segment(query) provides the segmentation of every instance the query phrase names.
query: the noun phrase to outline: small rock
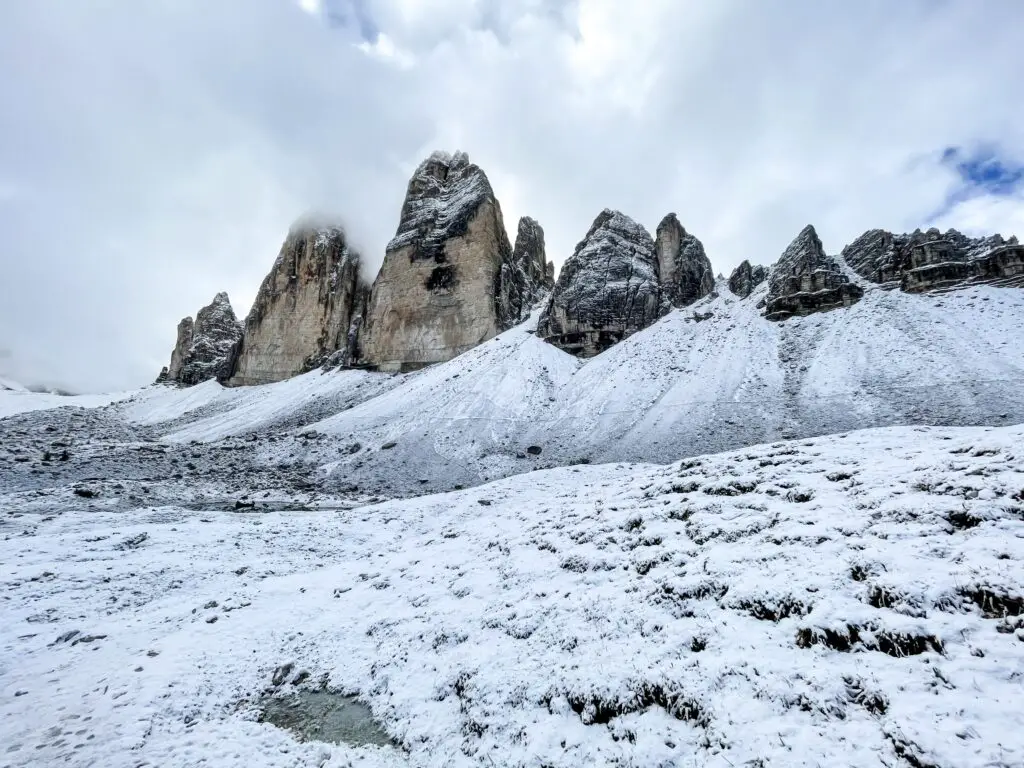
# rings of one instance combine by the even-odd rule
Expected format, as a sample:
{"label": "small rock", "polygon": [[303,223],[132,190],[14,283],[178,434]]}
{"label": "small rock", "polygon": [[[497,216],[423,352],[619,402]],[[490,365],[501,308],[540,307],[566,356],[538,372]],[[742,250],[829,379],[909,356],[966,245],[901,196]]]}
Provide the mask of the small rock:
{"label": "small rock", "polygon": [[392,449],[397,446],[397,441],[391,441],[382,445],[381,448],[383,450],[388,450]]}
{"label": "small rock", "polygon": [[217,615],[213,615],[206,618],[206,623],[211,624],[216,623],[219,617]]}
{"label": "small rock", "polygon": [[73,492],[75,495],[84,498],[93,498],[97,496],[98,492],[92,489],[82,487],[84,488],[75,488]]}
{"label": "small rock", "polygon": [[272,677],[272,684],[275,686],[280,686],[285,682],[292,672],[294,668],[294,664],[290,662],[276,668]]}
{"label": "small rock", "polygon": [[479,499],[478,498],[477,503],[484,506],[488,506],[492,505],[492,501],[487,499]]}
{"label": "small rock", "polygon": [[539,456],[542,452],[542,446],[530,445],[532,446],[527,447],[526,451],[529,455],[534,456]]}

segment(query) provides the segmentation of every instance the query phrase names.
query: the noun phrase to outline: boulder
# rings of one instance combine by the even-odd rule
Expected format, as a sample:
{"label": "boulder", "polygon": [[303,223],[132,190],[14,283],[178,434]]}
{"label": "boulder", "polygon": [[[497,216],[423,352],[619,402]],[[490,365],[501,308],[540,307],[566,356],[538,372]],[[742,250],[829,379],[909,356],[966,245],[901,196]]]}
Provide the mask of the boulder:
{"label": "boulder", "polygon": [[668,311],[668,302],[662,299],[658,275],[658,261],[652,236],[638,223],[619,212],[605,209],[595,220],[587,234],[563,266],[539,321],[537,334],[542,338],[568,352],[581,357],[593,356],[635,332],[647,327]]}
{"label": "boulder", "polygon": [[920,292],[982,282],[1017,284],[1024,283],[1024,246],[1019,245],[1015,237],[1005,240],[999,234],[971,239],[953,228],[942,234],[936,227],[923,232],[919,229],[909,234],[895,234],[879,229],[868,230],[842,250],[842,257],[864,279],[910,292]]}
{"label": "boulder", "polygon": [[340,350],[346,364],[357,351],[350,332],[354,322],[357,328],[366,308],[368,289],[360,277],[360,254],[349,245],[344,229],[337,225],[320,225],[308,220],[300,220],[290,230],[276,260],[262,284],[246,321],[244,334],[230,385],[250,385],[279,381],[319,366]]}
{"label": "boulder", "polygon": [[673,307],[685,307],[712,293],[715,281],[712,267],[701,242],[680,224],[675,213],[670,213],[661,221],[656,230],[655,245],[661,286],[663,295]]}
{"label": "boulder", "polygon": [[769,272],[763,265],[756,265],[752,266],[748,260],[744,260],[731,274],[728,281],[729,291],[742,298],[747,298],[757,286],[766,280]]}
{"label": "boulder", "polygon": [[863,295],[863,290],[847,278],[837,260],[825,254],[822,244],[813,226],[807,225],[786,249],[771,270],[766,307],[766,318],[772,320],[782,320],[794,315],[804,315],[850,305],[858,301]]}
{"label": "boulder", "polygon": [[171,383],[190,386],[212,379],[223,381],[231,374],[238,345],[242,335],[242,328],[236,317],[227,294],[222,292],[216,295],[210,304],[198,311],[194,322],[191,317],[184,318],[178,325],[176,342],[169,365],[161,373],[157,383]]}
{"label": "boulder", "polygon": [[[500,206],[484,172],[463,153],[435,152],[417,168],[409,183],[396,234],[386,248],[385,259],[371,291],[361,345],[363,362],[382,371],[405,371],[448,360],[472,348],[519,321],[522,296],[530,292],[517,282],[531,270],[517,268],[504,226]],[[528,261],[532,254],[524,242],[522,257]]]}

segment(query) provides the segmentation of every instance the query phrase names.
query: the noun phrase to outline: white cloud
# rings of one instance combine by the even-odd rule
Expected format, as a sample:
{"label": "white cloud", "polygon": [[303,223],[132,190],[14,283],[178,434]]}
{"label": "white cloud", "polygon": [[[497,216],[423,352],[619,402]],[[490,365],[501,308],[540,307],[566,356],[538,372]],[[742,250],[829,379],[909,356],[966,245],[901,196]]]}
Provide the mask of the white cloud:
{"label": "white cloud", "polygon": [[[717,271],[728,271],[743,258],[770,264],[804,223],[813,222],[832,252],[869,227],[911,230],[942,207],[959,180],[937,157],[946,146],[989,142],[1024,157],[1024,83],[1005,74],[1024,70],[1024,53],[1015,34],[1024,14],[1017,3],[868,2],[842,6],[805,0],[779,5],[742,2],[558,0],[238,0],[111,4],[41,1],[0,7],[0,56],[2,104],[18,106],[0,115],[0,179],[17,179],[33,192],[0,205],[0,262],[19,289],[0,303],[0,345],[12,351],[6,373],[81,388],[114,388],[146,382],[166,361],[177,320],[226,287],[242,314],[276,253],[289,222],[309,208],[338,214],[377,263],[395,226],[409,171],[432,148],[463,149],[488,172],[513,235],[518,215],[531,214],[544,225],[550,256],[561,263],[603,206],[618,207],[652,229],[669,210],[704,241]],[[943,214],[939,223],[1022,234],[1019,203],[978,197]]]}

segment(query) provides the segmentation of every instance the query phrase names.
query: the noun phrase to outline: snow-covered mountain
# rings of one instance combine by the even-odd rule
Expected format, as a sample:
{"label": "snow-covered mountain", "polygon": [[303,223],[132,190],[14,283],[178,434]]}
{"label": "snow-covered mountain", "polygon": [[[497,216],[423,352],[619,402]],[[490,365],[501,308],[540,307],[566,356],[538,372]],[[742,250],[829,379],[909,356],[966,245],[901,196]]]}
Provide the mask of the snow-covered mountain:
{"label": "snow-covered mountain", "polygon": [[[148,425],[170,441],[187,442],[299,427],[328,437],[258,444],[269,462],[284,451],[311,468],[320,467],[329,482],[373,486],[392,493],[442,489],[569,462],[662,461],[761,442],[896,424],[995,425],[1024,422],[1020,383],[1024,378],[1024,291],[983,285],[941,294],[911,294],[865,285],[865,297],[848,308],[775,322],[765,320],[757,306],[769,287],[762,282],[748,299],[739,299],[720,282],[714,295],[669,315],[597,356],[584,362],[535,337],[530,323],[515,327],[453,360],[416,373],[393,376],[363,371],[314,372],[275,385],[227,390],[210,381],[191,390],[148,388],[121,407],[128,420]],[[361,449],[338,454],[338,441]]]}

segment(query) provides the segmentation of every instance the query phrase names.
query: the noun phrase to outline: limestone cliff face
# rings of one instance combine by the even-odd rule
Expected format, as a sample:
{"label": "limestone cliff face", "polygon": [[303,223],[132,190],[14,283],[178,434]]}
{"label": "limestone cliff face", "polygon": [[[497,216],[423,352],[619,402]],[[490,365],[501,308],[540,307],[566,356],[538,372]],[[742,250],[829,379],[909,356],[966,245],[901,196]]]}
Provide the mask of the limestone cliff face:
{"label": "limestone cliff face", "polygon": [[[498,313],[505,328],[527,319],[531,309],[551,287],[549,281],[543,230],[537,221],[529,217],[522,217],[519,222],[517,234],[511,260],[502,264],[498,302]],[[550,264],[552,273],[554,264]]]}
{"label": "limestone cliff face", "polygon": [[1015,237],[1005,240],[998,234],[981,238],[969,238],[953,228],[944,233],[934,228],[923,232],[919,229],[909,234],[895,234],[879,229],[869,230],[843,249],[842,255],[851,268],[864,278],[876,283],[897,285],[904,291],[919,292],[952,287],[957,285],[981,282],[1024,285],[1024,250]]}
{"label": "limestone cliff face", "polygon": [[249,385],[278,381],[317,367],[341,349],[355,353],[349,330],[365,311],[368,290],[360,278],[360,255],[349,246],[344,229],[338,226],[318,226],[301,222],[292,227],[270,272],[264,280],[245,323],[245,329],[230,385]]}
{"label": "limestone cliff face", "polygon": [[222,292],[217,294],[209,305],[199,310],[194,321],[188,316],[178,324],[176,342],[169,365],[161,373],[156,382],[191,386],[210,379],[225,380],[231,373],[237,348],[242,335],[242,328],[236,317],[227,294]]}
{"label": "limestone cliff face", "polygon": [[847,278],[838,262],[825,254],[821,241],[813,227],[808,224],[790,244],[771,270],[765,317],[772,320],[782,320],[794,315],[803,315],[853,304],[863,296],[863,290]]}
{"label": "limestone cliff face", "polygon": [[706,255],[702,243],[694,236],[688,233],[678,220],[675,213],[670,213],[661,222],[656,230],[655,247],[658,261],[660,282],[663,294],[673,307],[685,307],[710,294],[714,287],[714,275],[710,261]]}
{"label": "limestone cliff face", "polygon": [[587,234],[563,266],[539,321],[537,335],[566,351],[581,357],[596,355],[629,335],[650,325],[670,308],[662,298],[658,275],[658,260],[653,239],[641,225],[619,212],[606,209],[596,219]]}
{"label": "limestone cliff face", "polygon": [[741,298],[747,298],[757,285],[761,284],[768,277],[768,269],[761,265],[752,266],[748,260],[744,260],[731,274],[728,281],[730,291]]}
{"label": "limestone cliff face", "polygon": [[[519,321],[524,287],[512,284],[519,274],[505,230],[500,207],[486,176],[464,153],[435,152],[417,168],[409,183],[396,235],[387,246],[384,262],[371,290],[362,345],[362,361],[383,371],[413,370],[429,364],[446,361],[477,345]],[[503,276],[509,279],[503,290]]]}

